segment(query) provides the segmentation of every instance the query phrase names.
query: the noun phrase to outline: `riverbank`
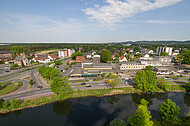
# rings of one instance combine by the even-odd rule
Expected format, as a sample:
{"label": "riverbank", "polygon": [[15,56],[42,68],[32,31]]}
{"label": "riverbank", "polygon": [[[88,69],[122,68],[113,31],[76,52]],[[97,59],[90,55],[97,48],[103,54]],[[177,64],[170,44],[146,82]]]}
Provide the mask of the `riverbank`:
{"label": "riverbank", "polygon": [[[125,94],[140,93],[147,93],[143,91],[142,90],[131,87],[127,87],[125,88],[116,88],[102,89],[84,90],[75,91],[72,95],[65,98],[66,99],[61,99],[61,100],[65,100],[67,99],[83,97],[92,96],[100,97],[114,95]],[[21,101],[21,103],[19,107],[15,109],[13,109],[7,108],[0,111],[0,113],[7,113],[11,111],[14,111],[23,109],[28,108],[35,107],[50,103],[60,100],[60,99],[57,99],[56,93],[52,95],[44,96],[32,99]],[[168,92],[186,92],[186,87],[184,84],[183,86],[177,85],[172,85],[169,90]],[[156,93],[167,93],[163,90],[159,89],[154,92]]]}

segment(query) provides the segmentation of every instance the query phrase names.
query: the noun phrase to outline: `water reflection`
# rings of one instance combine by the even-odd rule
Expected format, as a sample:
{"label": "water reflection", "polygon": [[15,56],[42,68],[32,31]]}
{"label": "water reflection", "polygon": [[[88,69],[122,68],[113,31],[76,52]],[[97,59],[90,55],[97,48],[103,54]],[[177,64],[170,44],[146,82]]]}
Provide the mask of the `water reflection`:
{"label": "water reflection", "polygon": [[13,116],[14,114],[17,118],[18,117],[22,115],[22,111],[20,110],[16,110],[18,111],[13,111]]}
{"label": "water reflection", "polygon": [[187,91],[184,95],[184,103],[188,106],[190,106],[190,95]]}
{"label": "water reflection", "polygon": [[119,100],[119,95],[115,95],[107,97],[106,98],[107,102],[111,104],[114,104],[118,102]]}
{"label": "water reflection", "polygon": [[153,103],[153,99],[155,98],[159,100],[164,100],[168,99],[168,94],[166,93],[152,93],[148,94],[133,94],[131,95],[132,97],[133,102],[137,105],[140,104],[141,99],[144,99],[148,101],[149,102],[148,106],[153,105],[154,101]]}
{"label": "water reflection", "polygon": [[67,101],[58,101],[53,104],[53,111],[58,115],[62,115],[63,117],[67,117],[70,113],[72,110],[74,106],[73,102],[69,100],[65,100]]}

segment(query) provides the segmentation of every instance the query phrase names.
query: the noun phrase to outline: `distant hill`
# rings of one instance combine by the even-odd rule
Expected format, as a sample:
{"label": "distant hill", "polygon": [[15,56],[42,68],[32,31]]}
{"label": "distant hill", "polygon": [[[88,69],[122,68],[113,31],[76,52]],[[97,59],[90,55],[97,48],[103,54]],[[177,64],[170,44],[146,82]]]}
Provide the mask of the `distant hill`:
{"label": "distant hill", "polygon": [[174,44],[181,44],[179,45],[183,44],[190,45],[190,40],[186,41],[137,41],[133,42],[131,41],[123,42],[120,43],[124,44],[167,44],[165,45],[169,44],[167,45]]}

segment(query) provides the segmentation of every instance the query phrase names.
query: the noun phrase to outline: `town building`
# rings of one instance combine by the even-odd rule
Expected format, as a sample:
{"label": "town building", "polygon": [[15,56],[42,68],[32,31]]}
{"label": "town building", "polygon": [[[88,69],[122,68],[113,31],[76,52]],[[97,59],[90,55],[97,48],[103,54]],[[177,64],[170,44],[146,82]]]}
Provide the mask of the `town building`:
{"label": "town building", "polygon": [[48,54],[48,58],[51,60],[56,60],[57,58],[58,57],[54,54],[50,54],[49,56]]}
{"label": "town building", "polygon": [[173,50],[173,56],[177,56],[178,55],[180,51],[179,50],[175,50],[174,52]]}
{"label": "town building", "polygon": [[35,56],[32,60],[32,61],[42,63],[46,63],[50,62],[50,58],[49,60],[48,55],[39,55]]}
{"label": "town building", "polygon": [[114,52],[116,53],[113,53],[111,57],[112,57],[113,60],[117,59],[116,58],[116,54],[118,53]]}
{"label": "town building", "polygon": [[125,56],[121,56],[119,59],[119,62],[127,62],[127,58]]}
{"label": "town building", "polygon": [[10,51],[0,51],[0,62],[4,62],[8,61],[12,59],[12,52]]}
{"label": "town building", "polygon": [[136,62],[121,62],[123,63],[119,63],[118,66],[120,70],[138,70],[145,69],[146,66],[140,63]]}
{"label": "town building", "polygon": [[92,57],[91,53],[87,53],[86,56],[87,59],[91,59]]}
{"label": "town building", "polygon": [[22,56],[17,56],[14,61],[14,64],[18,64],[20,66],[27,66],[29,63],[28,59],[26,58],[25,54],[20,55]]}
{"label": "town building", "polygon": [[155,67],[154,70],[155,71],[157,75],[170,75],[171,73],[169,69],[167,68],[159,67]]}
{"label": "town building", "polygon": [[72,55],[75,51],[74,49],[61,49],[63,50],[59,50],[58,53],[58,57],[63,58],[71,57]]}
{"label": "town building", "polygon": [[146,66],[150,66],[148,65],[153,66],[169,66],[173,64],[171,64],[172,58],[171,56],[157,56],[151,57],[145,56],[147,57],[143,56],[145,57],[140,57],[139,63],[140,61],[140,63],[145,65]]}
{"label": "town building", "polygon": [[170,55],[171,57],[173,48],[171,47],[157,47],[157,51],[156,55],[160,56],[162,52],[167,52],[168,54],[169,55]]}
{"label": "town building", "polygon": [[100,63],[101,57],[100,55],[94,55],[92,61],[93,59],[93,63],[96,64]]}
{"label": "town building", "polygon": [[76,58],[76,62],[82,62],[86,60],[87,59],[83,56],[77,56]]}

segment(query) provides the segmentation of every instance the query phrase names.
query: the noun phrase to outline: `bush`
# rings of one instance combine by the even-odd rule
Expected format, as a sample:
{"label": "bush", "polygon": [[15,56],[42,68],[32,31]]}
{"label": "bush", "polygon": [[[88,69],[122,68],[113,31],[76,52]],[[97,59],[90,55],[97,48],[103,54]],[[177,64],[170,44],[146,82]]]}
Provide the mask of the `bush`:
{"label": "bush", "polygon": [[118,118],[116,118],[110,122],[109,126],[127,126],[126,122]]}
{"label": "bush", "polygon": [[10,108],[12,109],[16,109],[20,107],[20,101],[17,99],[12,98],[10,101]]}
{"label": "bush", "polygon": [[73,67],[71,66],[73,65],[69,65],[69,68]]}
{"label": "bush", "polygon": [[68,70],[68,67],[63,68],[66,70]]}

